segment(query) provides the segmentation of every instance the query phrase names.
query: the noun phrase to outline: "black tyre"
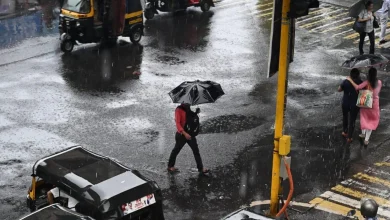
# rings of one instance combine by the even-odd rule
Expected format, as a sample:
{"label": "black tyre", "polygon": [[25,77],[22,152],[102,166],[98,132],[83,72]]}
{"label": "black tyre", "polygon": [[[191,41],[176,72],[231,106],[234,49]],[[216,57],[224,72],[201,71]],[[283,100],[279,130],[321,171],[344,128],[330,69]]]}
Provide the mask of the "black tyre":
{"label": "black tyre", "polygon": [[136,28],[138,29],[133,30],[130,36],[130,39],[133,44],[135,44],[139,43],[140,39],[141,41],[142,35],[142,29],[140,28]]}
{"label": "black tyre", "polygon": [[63,39],[61,42],[60,47],[62,51],[66,53],[69,53],[73,50],[74,46],[74,42],[72,40],[68,39]]}
{"label": "black tyre", "polygon": [[147,20],[149,20],[153,19],[155,14],[153,10],[151,9],[147,9],[144,11],[144,15]]}
{"label": "black tyre", "polygon": [[210,10],[210,4],[208,0],[204,0],[201,4],[201,10],[204,12],[206,12]]}

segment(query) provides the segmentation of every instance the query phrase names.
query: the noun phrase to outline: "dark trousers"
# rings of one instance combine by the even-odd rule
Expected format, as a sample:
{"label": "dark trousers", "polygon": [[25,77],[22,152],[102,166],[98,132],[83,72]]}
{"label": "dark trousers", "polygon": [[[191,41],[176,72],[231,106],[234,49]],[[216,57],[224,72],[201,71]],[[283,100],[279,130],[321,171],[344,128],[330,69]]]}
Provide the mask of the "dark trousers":
{"label": "dark trousers", "polygon": [[343,119],[343,131],[348,134],[348,138],[352,138],[355,127],[355,123],[357,116],[359,112],[359,108],[355,106],[342,105]]}
{"label": "dark trousers", "polygon": [[197,141],[195,137],[192,137],[191,140],[187,140],[182,134],[176,133],[175,137],[176,143],[171,153],[168,164],[168,167],[174,167],[176,160],[176,158],[179,153],[186,143],[190,146],[193,152],[197,165],[198,170],[199,172],[203,171],[203,167],[202,160],[200,155],[198,146]]}
{"label": "dark trousers", "polygon": [[362,54],[364,53],[363,49],[364,41],[367,34],[369,36],[370,44],[370,52],[368,53],[373,54],[374,54],[375,48],[375,34],[373,30],[372,32],[368,33],[364,32],[360,33],[359,50],[360,54]]}

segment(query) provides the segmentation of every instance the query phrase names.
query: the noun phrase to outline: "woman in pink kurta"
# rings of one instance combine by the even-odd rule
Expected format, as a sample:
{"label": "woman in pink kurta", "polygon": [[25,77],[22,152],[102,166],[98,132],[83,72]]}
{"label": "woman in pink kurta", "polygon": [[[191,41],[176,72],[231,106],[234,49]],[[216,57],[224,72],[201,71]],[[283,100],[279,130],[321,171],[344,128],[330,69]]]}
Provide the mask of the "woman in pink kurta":
{"label": "woman in pink kurta", "polygon": [[380,115],[379,100],[379,94],[381,90],[382,85],[381,81],[377,79],[377,70],[374,68],[370,68],[368,75],[367,80],[359,85],[355,84],[349,77],[348,79],[355,88],[357,90],[368,89],[373,91],[373,103],[372,108],[360,108],[360,121],[362,132],[363,133],[359,135],[361,139],[364,139],[364,146],[367,147],[369,142],[369,139],[373,130],[376,130],[379,124]]}

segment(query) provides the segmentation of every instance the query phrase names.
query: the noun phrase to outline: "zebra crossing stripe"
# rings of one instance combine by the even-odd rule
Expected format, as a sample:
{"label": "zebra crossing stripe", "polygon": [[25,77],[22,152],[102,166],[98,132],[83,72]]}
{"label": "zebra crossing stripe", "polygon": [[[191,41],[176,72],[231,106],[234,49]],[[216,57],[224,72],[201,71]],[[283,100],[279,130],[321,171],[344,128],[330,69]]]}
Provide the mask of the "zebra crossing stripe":
{"label": "zebra crossing stripe", "polygon": [[269,6],[273,7],[273,2],[269,3],[263,4],[258,4],[257,7],[259,9],[265,6]]}
{"label": "zebra crossing stripe", "polygon": [[[328,191],[324,193],[319,197],[325,198],[324,199],[332,201],[337,203],[342,204],[345,206],[357,209],[360,209],[360,201],[349,198],[333,192]],[[390,217],[390,211],[386,210],[385,210],[381,207],[379,207],[378,211],[378,215],[385,217]]]}
{"label": "zebra crossing stripe", "polygon": [[255,15],[260,14],[262,14],[264,12],[270,11],[274,9],[272,8],[266,8],[268,9],[259,10],[254,13]]}
{"label": "zebra crossing stripe", "polygon": [[272,17],[273,12],[268,12],[270,13],[261,14],[263,15],[258,15],[258,17],[266,17],[271,15]]}
{"label": "zebra crossing stripe", "polygon": [[[312,9],[309,11],[309,15],[296,19],[296,23],[298,27],[306,29],[310,32],[328,33],[331,32],[331,37],[340,37],[346,40],[352,40],[353,43],[357,44],[359,41],[359,34],[355,32],[352,28],[354,22],[353,18],[348,17],[348,10],[343,8],[339,8],[329,4],[320,4],[320,8]],[[266,21],[272,21],[273,9],[273,1],[261,1],[254,3],[250,13],[252,15],[265,20]],[[247,0],[239,0],[235,2],[229,0],[228,2],[222,1],[225,3],[219,4],[219,7],[226,7],[236,5],[242,3],[252,3]],[[386,35],[385,39],[390,41],[390,21],[387,26],[389,35]],[[390,161],[386,162],[376,163],[382,166],[390,166]],[[385,47],[390,47],[390,42],[382,45],[376,45],[380,48]],[[377,38],[379,34],[379,28],[376,31]],[[369,39],[366,37],[365,42],[369,43]],[[376,43],[379,44],[379,39],[376,39]]]}
{"label": "zebra crossing stripe", "polygon": [[353,177],[357,179],[364,180],[369,182],[378,184],[388,187],[390,187],[390,181],[386,180],[376,177],[372,176],[362,173],[357,173],[359,174],[355,174]]}
{"label": "zebra crossing stripe", "polygon": [[297,24],[298,24],[309,21],[314,20],[318,18],[321,18],[328,15],[334,14],[340,11],[344,11],[344,9],[338,9],[340,10],[333,11],[325,14],[321,14],[313,17],[307,18],[309,19],[304,19],[297,22]]}
{"label": "zebra crossing stripe", "polygon": [[[337,214],[339,215],[346,216],[347,214],[351,209],[351,208],[340,205],[339,204],[328,201],[322,198],[316,198],[311,201],[310,200],[310,204],[315,204],[316,207],[322,210],[327,211],[331,213]],[[358,211],[355,216],[359,218],[359,219],[363,219],[362,214],[361,216],[360,211]]]}
{"label": "zebra crossing stripe", "polygon": [[342,181],[341,184],[342,185],[345,187],[352,187],[355,189],[369,193],[369,194],[377,196],[383,198],[390,198],[390,191],[388,190],[386,190],[380,189],[372,185],[371,184],[369,188],[367,184],[353,179],[347,179],[349,180]]}
{"label": "zebra crossing stripe", "polygon": [[359,200],[360,200],[363,198],[370,198],[375,200],[378,204],[382,206],[389,207],[390,209],[390,201],[381,197],[375,196],[362,191],[357,190],[342,186],[343,185],[338,185],[330,189],[333,191],[350,196]]}
{"label": "zebra crossing stripe", "polygon": [[355,32],[352,28],[347,30],[346,30],[342,32],[334,34],[334,35],[331,36],[334,37],[335,37],[346,34],[350,32]]}
{"label": "zebra crossing stripe", "polygon": [[[326,33],[330,31],[337,30],[343,27],[347,26],[351,26],[354,22],[355,21],[352,21],[345,23],[341,25],[328,29],[321,32],[322,33]],[[346,18],[341,20],[340,21],[350,20],[349,19],[351,18]]]}
{"label": "zebra crossing stripe", "polygon": [[[379,167],[384,166],[390,167],[390,163],[388,162],[381,162],[379,163],[375,163],[374,165]],[[390,24],[386,25],[389,27],[390,27]]]}
{"label": "zebra crossing stripe", "polygon": [[[317,31],[321,29],[323,29],[330,26],[334,26],[336,24],[340,22],[342,22],[349,19],[350,18],[344,18],[344,19],[333,21],[335,22],[328,23],[324,25],[317,27],[313,29],[310,30],[313,31]],[[336,27],[332,27],[329,29],[333,29],[339,27],[337,26]]]}
{"label": "zebra crossing stripe", "polygon": [[[336,18],[340,16],[342,16],[350,12],[345,12],[347,13],[343,13],[335,16],[328,16],[327,15],[331,14],[330,13],[322,15],[320,15],[324,17],[326,18],[324,18],[322,19],[317,21],[302,25],[299,27],[306,28],[307,28],[319,23],[321,23],[327,20],[331,20]],[[328,17],[326,17],[325,16],[327,16]]]}
{"label": "zebra crossing stripe", "polygon": [[309,11],[309,15],[307,16],[302,17],[297,19],[297,22],[307,19],[311,18],[317,15],[318,13],[323,11],[324,10],[328,10],[328,8],[321,8],[317,9],[314,9]]}

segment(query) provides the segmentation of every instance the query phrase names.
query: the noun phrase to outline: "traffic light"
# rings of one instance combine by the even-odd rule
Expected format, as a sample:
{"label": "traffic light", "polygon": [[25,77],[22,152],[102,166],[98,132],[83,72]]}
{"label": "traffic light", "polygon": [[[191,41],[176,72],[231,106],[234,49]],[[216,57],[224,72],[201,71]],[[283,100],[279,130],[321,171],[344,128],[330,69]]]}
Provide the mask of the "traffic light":
{"label": "traffic light", "polygon": [[287,15],[291,18],[296,18],[308,15],[310,7],[311,8],[318,8],[319,6],[319,1],[317,0],[291,0],[290,5],[290,11]]}

